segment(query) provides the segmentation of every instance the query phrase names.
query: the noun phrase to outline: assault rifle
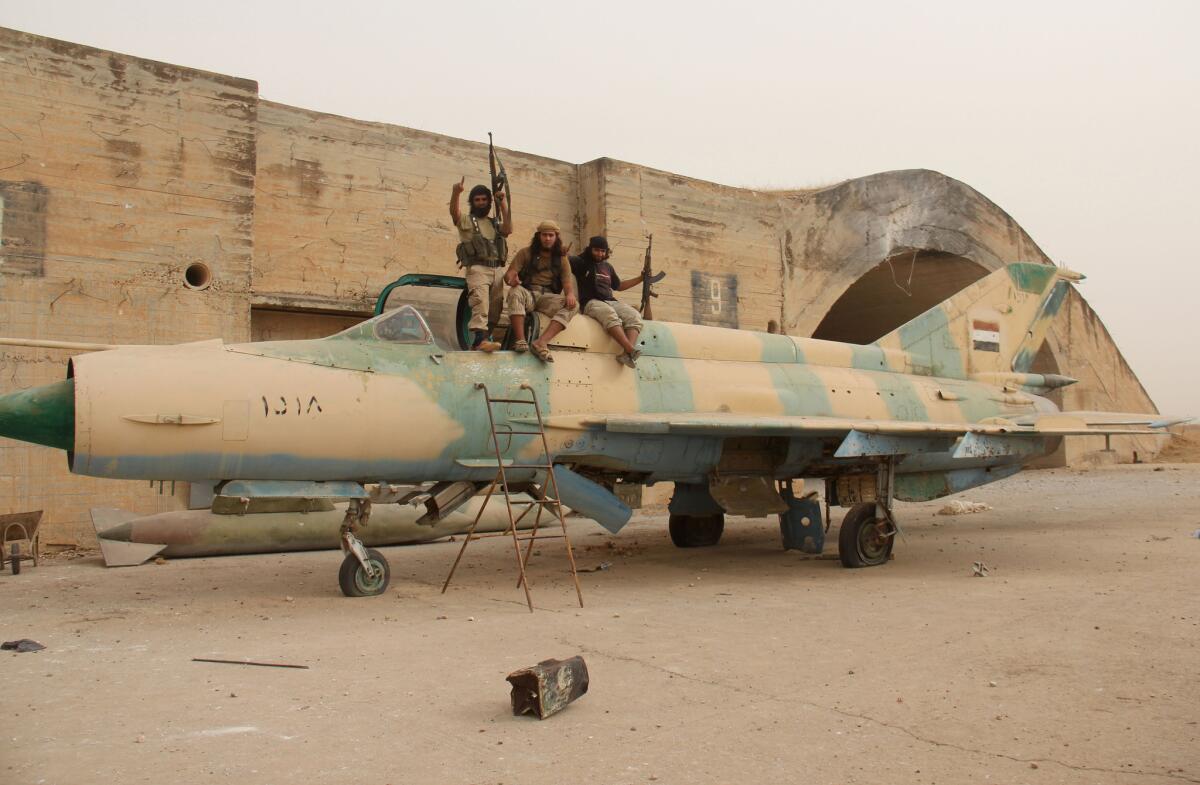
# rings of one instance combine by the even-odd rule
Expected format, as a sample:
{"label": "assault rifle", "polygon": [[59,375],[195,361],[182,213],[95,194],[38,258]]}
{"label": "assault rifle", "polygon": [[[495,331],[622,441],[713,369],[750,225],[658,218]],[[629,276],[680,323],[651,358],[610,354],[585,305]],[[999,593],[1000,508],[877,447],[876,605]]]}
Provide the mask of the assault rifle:
{"label": "assault rifle", "polygon": [[[492,133],[488,131],[489,141],[489,163],[491,178],[491,185],[494,201],[496,195],[503,189],[510,213],[512,209],[511,192],[506,172],[502,162],[501,162],[493,144]],[[498,206],[495,214],[497,219],[501,218]]]}
{"label": "assault rifle", "polygon": [[648,237],[648,244],[645,252],[642,273],[642,290],[641,301],[639,309],[644,319],[653,319],[650,301],[652,297],[658,297],[658,293],[653,291],[652,284],[659,282],[665,277],[666,273],[661,271],[655,275],[652,271],[652,233]]}

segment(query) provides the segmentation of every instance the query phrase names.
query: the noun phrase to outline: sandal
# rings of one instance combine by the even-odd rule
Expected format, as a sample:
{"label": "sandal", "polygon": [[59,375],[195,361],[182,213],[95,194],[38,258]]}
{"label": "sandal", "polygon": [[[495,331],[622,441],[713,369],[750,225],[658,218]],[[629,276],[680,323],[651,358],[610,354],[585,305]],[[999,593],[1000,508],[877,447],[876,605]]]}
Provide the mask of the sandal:
{"label": "sandal", "polygon": [[540,360],[544,362],[554,362],[553,357],[548,349],[532,342],[529,346],[530,352],[536,356]]}
{"label": "sandal", "polygon": [[518,353],[523,353],[529,351],[530,347],[529,343],[525,340],[521,340],[515,342],[513,346],[513,350]]}
{"label": "sandal", "polygon": [[632,369],[636,369],[636,361],[641,355],[641,351],[636,349],[632,352],[625,352],[617,356],[617,362]]}

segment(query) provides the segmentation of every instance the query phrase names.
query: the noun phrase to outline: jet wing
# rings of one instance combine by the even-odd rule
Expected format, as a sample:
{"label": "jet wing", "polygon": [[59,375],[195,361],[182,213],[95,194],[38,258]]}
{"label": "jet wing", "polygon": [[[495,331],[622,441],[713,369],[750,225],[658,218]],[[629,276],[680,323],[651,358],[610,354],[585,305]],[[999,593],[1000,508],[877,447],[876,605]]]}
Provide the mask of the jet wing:
{"label": "jet wing", "polygon": [[852,432],[896,436],[956,436],[968,434],[1003,436],[1045,436],[1127,434],[1160,434],[1159,429],[1175,423],[1154,415],[1119,413],[1089,413],[1111,415],[1112,419],[1106,424],[1096,424],[1071,412],[1022,417],[1018,419],[995,418],[977,423],[861,419],[819,416],[753,415],[719,412],[705,413],[623,414],[601,415],[560,415],[544,418],[545,424],[550,427],[572,430],[603,430],[608,432],[653,435],[703,435],[723,437],[782,436],[843,437]]}
{"label": "jet wing", "polygon": [[[1025,415],[1013,418],[1014,423],[1034,425],[1041,419],[1048,417],[1070,417],[1083,422],[1090,427],[1117,428],[1124,426],[1139,426],[1156,429],[1161,429],[1188,422],[1195,418],[1189,416],[1165,415],[1154,413],[1138,413],[1095,411],[1069,411],[1048,415]],[[1125,431],[1112,430],[1115,433]],[[1099,433],[1105,433],[1102,429]]]}

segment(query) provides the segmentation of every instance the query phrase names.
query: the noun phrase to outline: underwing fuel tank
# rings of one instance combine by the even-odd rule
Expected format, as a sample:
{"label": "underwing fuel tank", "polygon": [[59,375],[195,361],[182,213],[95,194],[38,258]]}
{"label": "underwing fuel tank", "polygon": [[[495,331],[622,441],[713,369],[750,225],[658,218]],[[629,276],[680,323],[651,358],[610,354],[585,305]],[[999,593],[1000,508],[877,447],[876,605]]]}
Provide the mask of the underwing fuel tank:
{"label": "underwing fuel tank", "polygon": [[[107,567],[132,566],[159,555],[170,558],[215,556],[334,549],[340,547],[340,529],[347,506],[316,499],[317,508],[306,512],[252,512],[244,514],[219,514],[207,509],[169,512],[145,515],[109,508],[92,508],[91,516]],[[432,541],[467,532],[485,499],[477,497],[430,526],[416,523],[426,508],[397,504],[374,504],[368,524],[359,530],[359,537],[368,548]],[[483,511],[475,532],[501,532],[508,527],[508,515],[502,499],[493,498]],[[513,495],[514,516],[519,516],[533,501],[525,494]],[[518,529],[531,529],[536,516],[531,512],[518,522]],[[545,514],[540,525],[548,525]]]}

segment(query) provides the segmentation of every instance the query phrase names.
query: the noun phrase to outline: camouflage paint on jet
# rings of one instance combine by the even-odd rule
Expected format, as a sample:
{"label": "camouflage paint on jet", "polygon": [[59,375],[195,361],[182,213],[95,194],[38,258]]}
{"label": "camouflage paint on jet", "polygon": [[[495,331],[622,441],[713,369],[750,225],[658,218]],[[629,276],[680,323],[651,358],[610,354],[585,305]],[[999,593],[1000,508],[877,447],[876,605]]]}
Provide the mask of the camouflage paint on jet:
{"label": "camouflage paint on jet", "polygon": [[[643,354],[635,371],[616,363],[617,346],[592,319],[578,318],[558,337],[553,365],[523,354],[448,351],[435,344],[423,320],[410,307],[387,313],[326,339],[226,345],[212,341],[168,347],[136,347],[76,356],[67,382],[0,398],[0,434],[68,449],[71,471],[99,477],[155,479],[339,480],[404,483],[450,480],[490,481],[496,470],[480,381],[496,396],[523,395],[521,385],[529,385],[541,401],[554,461],[597,479],[704,484],[721,475],[758,475],[779,479],[874,471],[878,457],[847,450],[845,439],[871,433],[924,440],[897,464],[896,494],[903,499],[931,499],[1004,476],[1055,446],[1062,434],[1087,432],[1094,419],[1056,416],[1056,406],[1039,394],[1072,380],[1029,373],[1032,361],[1075,273],[1046,265],[1014,264],[995,272],[868,346],[695,325],[648,321],[639,341]],[[516,435],[500,438],[504,455],[515,460],[540,454],[540,438]],[[501,431],[529,429],[528,407],[499,406]],[[1020,449],[996,448],[991,437],[1010,437]]]}

